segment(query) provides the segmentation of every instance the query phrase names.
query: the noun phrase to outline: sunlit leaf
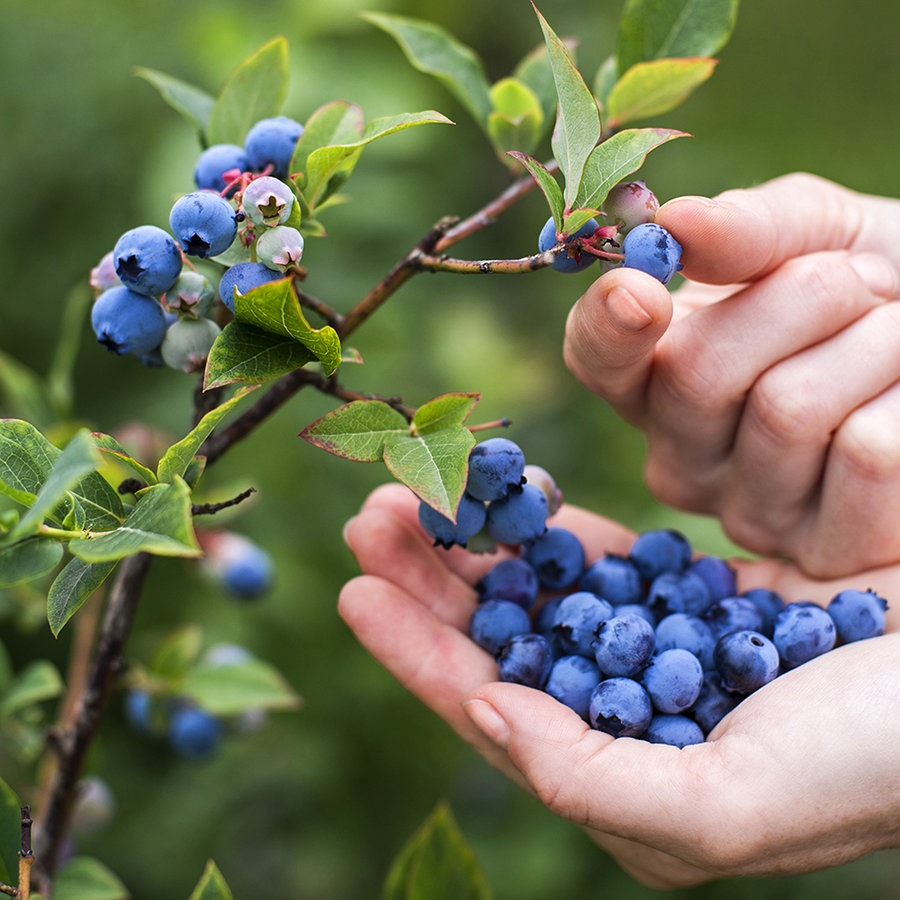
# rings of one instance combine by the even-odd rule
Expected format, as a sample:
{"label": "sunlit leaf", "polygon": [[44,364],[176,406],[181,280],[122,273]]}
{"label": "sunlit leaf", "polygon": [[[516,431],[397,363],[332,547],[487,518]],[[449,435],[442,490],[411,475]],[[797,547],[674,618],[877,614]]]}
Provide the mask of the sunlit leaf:
{"label": "sunlit leaf", "polygon": [[88,563],[74,557],[63,568],[54,580],[48,593],[47,612],[48,623],[53,634],[57,636],[65,625],[109,575],[116,566],[115,562]]}
{"label": "sunlit leaf", "polygon": [[183,116],[202,134],[206,132],[209,121],[216,99],[206,92],[190,84],[164,73],[146,67],[136,67],[133,72],[155,87],[165,102]]}
{"label": "sunlit leaf", "polygon": [[182,692],[211,714],[222,716],[238,715],[253,710],[291,710],[300,707],[300,698],[279,672],[267,663],[255,658],[249,658],[240,662],[218,666],[199,665],[188,673],[181,685]]}
{"label": "sunlit leaf", "polygon": [[86,857],[75,857],[64,864],[54,882],[53,900],[128,900],[132,896],[117,876],[102,863],[95,859]]}
{"label": "sunlit leaf", "polygon": [[233,895],[223,876],[213,861],[209,860],[199,881],[193,890],[188,900],[233,900]]}

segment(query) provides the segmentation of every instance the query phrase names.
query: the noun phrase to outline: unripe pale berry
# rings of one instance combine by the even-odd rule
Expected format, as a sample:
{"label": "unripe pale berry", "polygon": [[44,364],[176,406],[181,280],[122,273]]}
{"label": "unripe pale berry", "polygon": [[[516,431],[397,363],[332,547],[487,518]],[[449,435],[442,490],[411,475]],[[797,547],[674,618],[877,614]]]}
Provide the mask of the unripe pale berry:
{"label": "unripe pale berry", "polygon": [[659,201],[642,180],[617,184],[611,189],[603,205],[604,212],[611,224],[616,224],[623,235],[638,225],[652,222],[659,208]]}
{"label": "unripe pale berry", "polygon": [[220,333],[220,327],[209,318],[182,318],[170,326],[167,330],[160,349],[163,360],[167,366],[189,374],[201,370],[205,363],[213,344]]}
{"label": "unripe pale berry", "polygon": [[248,220],[255,225],[272,227],[286,223],[294,206],[294,195],[288,186],[277,178],[270,176],[262,176],[250,182],[243,193],[241,202],[243,211]]}
{"label": "unripe pale berry", "polygon": [[304,238],[298,230],[289,226],[279,225],[262,233],[257,241],[256,250],[258,260],[271,269],[285,272],[289,269],[296,267],[302,257],[304,246]]}

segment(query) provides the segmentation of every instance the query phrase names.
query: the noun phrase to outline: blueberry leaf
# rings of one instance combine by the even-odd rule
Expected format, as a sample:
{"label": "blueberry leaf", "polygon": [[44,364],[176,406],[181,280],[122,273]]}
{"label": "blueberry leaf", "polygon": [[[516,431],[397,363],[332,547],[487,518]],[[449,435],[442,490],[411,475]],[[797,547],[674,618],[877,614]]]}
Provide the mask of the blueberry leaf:
{"label": "blueberry leaf", "polygon": [[576,208],[565,216],[561,230],[566,235],[573,235],[591,219],[599,215],[599,210],[591,208]]}
{"label": "blueberry leaf", "polygon": [[681,104],[695,89],[713,75],[717,60],[702,57],[684,59],[663,59],[637,63],[624,73],[609,92],[606,104],[609,126],[615,129],[627,122],[661,115]]}
{"label": "blueberry leaf", "polygon": [[735,26],[739,0],[627,0],[619,21],[618,54],[619,73],[624,73],[636,63],[667,57],[712,56],[727,43]]}
{"label": "blueberry leaf", "polygon": [[363,18],[380,28],[394,38],[413,67],[438,79],[479,124],[485,126],[491,110],[488,83],[481,60],[472,49],[464,45],[440,27],[430,22],[403,16],[371,12],[361,14]]}
{"label": "blueberry leaf", "polygon": [[31,537],[0,548],[0,588],[5,588],[33,580],[52,571],[61,560],[63,553],[63,545],[56,540]]}
{"label": "blueberry leaf", "polygon": [[289,75],[289,65],[287,41],[282,36],[268,42],[244,61],[232,72],[221,91],[210,114],[205,136],[209,144],[225,143],[242,144],[251,126],[261,119],[277,115],[281,110],[287,94]]}
{"label": "blueberry leaf", "polygon": [[7,783],[0,778],[0,880],[7,884],[14,882],[18,871],[18,851],[21,846],[21,803],[17,795]]}
{"label": "blueberry leaf", "polygon": [[64,864],[54,882],[54,897],[58,900],[127,900],[131,895],[116,875],[102,863],[95,859],[87,857],[74,857]]}
{"label": "blueberry leaf", "polygon": [[216,101],[214,97],[201,89],[167,74],[145,67],[134,68],[134,74],[148,82],[156,88],[164,101],[197,128],[201,135],[206,132],[211,114]]}
{"label": "blueberry leaf", "polygon": [[156,649],[149,664],[149,671],[153,677],[165,681],[183,679],[197,662],[203,647],[203,631],[197,623],[188,623],[167,633]]}
{"label": "blueberry leaf", "polygon": [[237,382],[255,384],[266,382],[306,365],[316,357],[306,348],[291,337],[287,338],[247,325],[232,321],[219,334],[208,357],[204,377],[204,389],[208,390]]}
{"label": "blueberry leaf", "polygon": [[572,206],[579,191],[586,162],[601,136],[600,114],[594,98],[578,70],[567,46],[556,34],[535,6],[549,54],[550,62],[558,97],[557,119],[551,140],[552,150],[564,178],[566,207]]}
{"label": "blueberry leaf", "polygon": [[109,457],[118,463],[126,467],[138,478],[148,485],[156,483],[158,479],[154,472],[132,457],[116,439],[107,434],[96,432],[91,434],[91,438],[94,444],[103,455]]}
{"label": "blueberry leaf", "polygon": [[544,116],[540,101],[527,85],[513,78],[504,78],[492,85],[490,92],[493,108],[487,120],[487,132],[496,150],[506,165],[512,164],[510,158],[504,158],[505,152],[514,148],[530,154],[538,144],[543,130]]}
{"label": "blueberry leaf", "polygon": [[595,209],[600,208],[610,189],[625,177],[639,169],[650,151],[676,138],[690,136],[685,132],[661,128],[641,129],[628,129],[614,134],[595,149],[587,161],[582,188],[577,199],[577,206]]}
{"label": "blueberry leaf", "polygon": [[[552,122],[557,108],[557,95],[553,73],[550,63],[548,50],[545,43],[541,43],[521,60],[512,72],[512,77],[527,86],[538,100],[542,110],[544,122],[548,124]],[[574,44],[564,41],[574,59]]]}
{"label": "blueberry leaf", "polygon": [[383,900],[471,900],[489,900],[491,894],[486,878],[447,805],[443,803],[438,805],[398,854],[392,863],[382,893]]}
{"label": "blueberry leaf", "polygon": [[63,681],[57,669],[48,660],[34,660],[19,671],[13,682],[0,699],[0,718],[4,718],[42,702],[56,698],[63,692]]}
{"label": "blueberry leaf", "polygon": [[416,411],[413,417],[412,424],[414,433],[422,435],[463,424],[468,418],[474,408],[480,400],[480,393],[451,393],[436,398],[421,405]]}
{"label": "blueberry leaf", "polygon": [[212,860],[208,860],[203,873],[200,879],[190,895],[189,900],[233,900],[233,895],[222,874],[216,865]]}
{"label": "blueberry leaf", "polygon": [[48,593],[47,608],[48,623],[54,636],[58,636],[64,626],[115,568],[116,562],[88,563],[73,557],[63,568],[54,580]]}
{"label": "blueberry leaf", "polygon": [[526,154],[511,150],[508,154],[518,160],[533,177],[547,200],[553,218],[558,230],[562,228],[565,202],[561,188],[556,180],[541,162]]}
{"label": "blueberry leaf", "polygon": [[376,462],[382,460],[385,442],[389,435],[397,433],[409,433],[409,424],[405,416],[385,402],[376,400],[361,400],[342,405],[309,425],[301,431],[300,437],[317,447],[340,457],[359,462]]}
{"label": "blueberry leaf", "polygon": [[277,670],[264,661],[254,658],[226,665],[198,665],[189,671],[181,684],[181,692],[211,714],[223,716],[237,715],[253,710],[290,710],[299,708],[301,701],[298,695]]}

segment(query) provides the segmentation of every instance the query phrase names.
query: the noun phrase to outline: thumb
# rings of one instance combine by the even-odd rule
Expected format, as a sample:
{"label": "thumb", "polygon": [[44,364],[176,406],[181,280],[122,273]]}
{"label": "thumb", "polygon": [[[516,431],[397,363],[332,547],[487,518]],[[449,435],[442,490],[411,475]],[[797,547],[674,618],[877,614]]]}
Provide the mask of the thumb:
{"label": "thumb", "polygon": [[596,280],[570,311],[567,322],[564,345],[564,359],[570,370],[587,388],[610,402],[627,418],[639,417],[643,402],[643,392],[648,376],[655,346],[671,321],[673,308],[671,296],[665,286],[651,276],[637,269],[613,269]]}

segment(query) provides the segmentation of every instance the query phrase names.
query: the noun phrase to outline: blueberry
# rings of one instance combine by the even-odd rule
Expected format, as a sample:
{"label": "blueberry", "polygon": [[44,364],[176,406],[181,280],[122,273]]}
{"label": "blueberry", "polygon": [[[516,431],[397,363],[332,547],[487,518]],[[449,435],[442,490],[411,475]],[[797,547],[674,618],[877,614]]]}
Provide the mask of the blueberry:
{"label": "blueberry", "polygon": [[542,535],[546,531],[547,503],[546,495],[538,488],[526,483],[520,491],[511,493],[501,499],[490,502],[487,508],[487,519],[486,526],[489,533],[497,542],[510,545],[526,544]]}
{"label": "blueberry", "polygon": [[[582,271],[597,261],[597,257],[590,253],[574,247],[567,251],[563,251],[556,256],[552,264],[552,268],[562,273],[574,273]],[[557,232],[554,220],[551,216],[544,225],[539,235],[538,242],[538,250],[542,253],[554,247],[561,239]],[[591,219],[570,237],[571,240],[590,237],[600,225],[595,219]]]}
{"label": "blueberry", "polygon": [[700,726],[704,733],[708,735],[714,728],[730,711],[736,707],[742,698],[739,694],[726,690],[722,683],[719,672],[706,672],[697,700],[687,712]]}
{"label": "blueberry", "polygon": [[498,674],[500,681],[520,684],[543,690],[552,668],[554,656],[549,643],[544,637],[535,633],[527,633],[513,636],[501,647],[497,655]]}
{"label": "blueberry", "polygon": [[222,572],[223,584],[230,593],[241,599],[249,599],[257,597],[271,587],[273,567],[270,555],[260,547],[250,544],[244,551],[227,562]]}
{"label": "blueberry", "polygon": [[166,318],[160,303],[153,298],[133,291],[123,284],[108,289],[97,298],[91,310],[91,325],[99,343],[115,354],[131,354],[139,357],[151,353],[159,347],[166,333]]}
{"label": "blueberry", "polygon": [[281,274],[270,269],[261,263],[255,262],[241,262],[233,265],[225,271],[220,280],[219,287],[219,296],[225,306],[233,313],[235,303],[234,294],[235,288],[241,296],[254,288],[281,278]]}
{"label": "blueberry", "polygon": [[261,234],[256,244],[256,252],[258,260],[274,270],[285,272],[294,269],[298,266],[304,250],[304,239],[301,233],[295,228],[283,224],[267,230]]}
{"label": "blueberry", "polygon": [[455,545],[465,546],[469,540],[484,527],[486,516],[484,504],[464,493],[457,508],[456,522],[445,516],[423,501],[420,502],[418,513],[419,521],[423,529],[434,541],[436,546],[441,546],[447,549]]}
{"label": "blueberry", "polygon": [[656,626],[656,647],[657,651],[679,648],[687,650],[696,656],[700,661],[704,671],[710,671],[713,667],[713,652],[716,642],[711,627],[700,617],[684,613],[673,613],[661,619]]}
{"label": "blueberry", "polygon": [[565,655],[556,660],[552,667],[544,688],[545,692],[572,709],[584,719],[588,720],[591,694],[601,679],[601,672],[594,662],[583,656],[575,655]]}
{"label": "blueberry", "polygon": [[193,759],[205,757],[212,753],[218,745],[221,738],[221,726],[218,720],[207,712],[193,706],[183,706],[173,712],[168,729],[168,739],[175,752],[184,757]]}
{"label": "blueberry", "polygon": [[614,607],[614,611],[616,615],[636,615],[648,622],[651,626],[655,628],[657,624],[657,618],[649,607],[644,604],[622,604]]}
{"label": "blueberry", "polygon": [[526,464],[523,473],[524,480],[541,489],[547,498],[548,502],[548,516],[552,516],[560,509],[563,499],[563,495],[552,475],[543,468],[533,464]]}
{"label": "blueberry", "polygon": [[592,655],[605,676],[619,676],[632,677],[637,675],[645,668],[653,653],[655,645],[655,634],[653,628],[643,617],[627,615],[614,615],[602,622],[591,645]]}
{"label": "blueberry", "polygon": [[474,642],[495,657],[503,646],[514,636],[531,632],[531,622],[527,612],[519,604],[505,600],[488,600],[477,606],[470,619],[469,635]]}
{"label": "blueberry", "polygon": [[480,579],[476,586],[482,600],[493,599],[502,599],[514,601],[527,610],[531,609],[537,599],[540,588],[538,577],[533,567],[525,560],[517,557],[500,561]]}
{"label": "blueberry", "polygon": [[654,578],[648,590],[646,603],[659,618],[675,612],[680,612],[698,616],[706,613],[712,603],[707,583],[697,574],[688,570],[679,572],[674,571],[664,572]]}
{"label": "blueberry", "polygon": [[554,525],[527,546],[524,552],[524,558],[534,567],[542,587],[551,590],[565,590],[570,588],[584,571],[585,553],[581,540],[570,530]]}
{"label": "blueberry", "polygon": [[133,688],[126,693],[124,706],[125,716],[130,725],[139,732],[148,733],[152,731],[153,723],[153,706],[151,696],[146,690]]}
{"label": "blueberry", "polygon": [[736,573],[733,567],[723,559],[713,556],[703,556],[693,561],[688,568],[688,571],[700,576],[706,584],[710,594],[711,601],[714,602],[724,597],[735,595],[737,590],[736,583]]}
{"label": "blueberry", "polygon": [[260,176],[249,183],[241,195],[241,208],[247,219],[254,225],[272,227],[286,223],[291,214],[295,200],[292,191],[283,181],[271,176]]}
{"label": "blueberry", "polygon": [[172,236],[158,226],[144,225],[129,230],[119,237],[113,250],[116,273],[124,285],[139,293],[155,297],[159,296],[171,288],[181,272],[183,263],[180,249]]}
{"label": "blueberry", "polygon": [[731,631],[719,639],[714,650],[714,664],[721,678],[722,686],[727,690],[746,695],[753,692],[775,678],[780,672],[779,653],[772,641],[760,633],[752,630]]}
{"label": "blueberry", "polygon": [[682,268],[680,262],[682,247],[667,230],[654,223],[639,224],[627,233],[622,245],[624,257],[622,266],[639,269],[651,275],[662,283],[666,285],[673,275]]}
{"label": "blueberry", "polygon": [[553,640],[564,654],[577,654],[593,660],[592,643],[597,632],[603,622],[613,616],[613,608],[608,602],[589,592],[581,591],[564,596],[557,608],[552,628]]}
{"label": "blueberry", "polygon": [[194,318],[203,317],[209,317],[213,314],[215,301],[217,294],[216,289],[207,277],[199,272],[184,269],[175,283],[165,294],[163,298],[163,304],[165,310]]}
{"label": "blueberry", "polygon": [[580,580],[580,587],[601,596],[614,606],[640,603],[643,598],[644,588],[641,576],[634,564],[622,556],[607,554],[587,567]]}
{"label": "blueberry", "polygon": [[589,720],[592,727],[615,737],[640,737],[648,726],[652,718],[653,713],[651,700],[645,689],[637,682],[629,678],[613,677],[601,681],[593,690],[589,703]]}
{"label": "blueberry", "polygon": [[777,615],[774,627],[773,640],[785,668],[793,668],[818,656],[832,649],[835,644],[837,636],[835,624],[826,610],[813,603],[800,602],[790,604]]}
{"label": "blueberry", "polygon": [[680,713],[692,706],[699,695],[703,680],[703,668],[698,658],[687,650],[680,648],[672,648],[657,653],[649,662],[641,674],[641,681],[650,696],[656,710],[662,713],[673,714]]}
{"label": "blueberry", "polygon": [[643,532],[636,537],[629,553],[629,558],[643,577],[650,580],[665,572],[680,572],[686,569],[691,561],[692,549],[688,539],[679,531],[672,529],[657,529]]}
{"label": "blueberry", "polygon": [[209,147],[201,153],[197,160],[194,175],[195,183],[198,189],[220,192],[226,188],[224,173],[236,170],[240,172],[248,171],[250,167],[248,159],[243,147],[233,144],[216,144]]}
{"label": "blueberry", "polygon": [[704,617],[717,640],[729,632],[744,630],[762,633],[765,627],[765,618],[755,603],[746,597],[737,596],[723,598],[710,606]]}
{"label": "blueberry", "polygon": [[466,489],[472,496],[485,501],[499,500],[507,496],[511,490],[518,490],[522,481],[525,465],[524,453],[516,443],[505,438],[491,438],[476,444],[470,452],[468,460],[468,475]]}
{"label": "blueberry", "polygon": [[205,318],[196,319],[182,318],[174,323],[167,329],[160,348],[161,355],[166,365],[174,369],[189,373],[200,371],[204,366],[212,346],[220,332],[219,326],[212,320]]}
{"label": "blueberry", "polygon": [[186,254],[203,258],[218,256],[226,251],[233,241],[237,233],[237,224],[234,210],[229,202],[217,194],[209,191],[195,191],[180,197],[173,205],[170,212],[169,225],[181,248]]}
{"label": "blueberry", "polygon": [[[546,637],[556,652],[560,650],[554,637],[553,628],[557,611],[564,597],[554,597],[549,599],[541,605],[534,617],[534,631]],[[557,655],[565,655],[561,650]]]}
{"label": "blueberry", "polygon": [[648,742],[673,746],[680,748],[695,744],[703,743],[704,735],[700,726],[692,719],[686,715],[674,714],[657,714],[652,717],[642,737]]}
{"label": "blueberry", "polygon": [[603,204],[604,214],[610,222],[617,225],[620,233],[625,234],[637,225],[652,222],[659,208],[659,202],[653,192],[647,188],[645,181],[638,181],[619,183],[610,190]]}
{"label": "blueberry", "polygon": [[777,592],[767,588],[755,588],[742,592],[741,596],[751,601],[757,608],[762,615],[763,623],[759,631],[771,639],[773,634],[775,618],[785,607],[785,602]]}
{"label": "blueberry", "polygon": [[827,612],[834,621],[838,639],[845,643],[875,637],[883,634],[885,627],[885,614],[887,607],[887,602],[871,590],[864,591],[848,589],[840,592],[832,598],[827,607]]}
{"label": "blueberry", "polygon": [[274,176],[287,177],[289,165],[297,142],[304,130],[301,124],[286,116],[278,116],[260,120],[253,125],[245,136],[244,149],[251,168],[259,172],[271,165]]}

